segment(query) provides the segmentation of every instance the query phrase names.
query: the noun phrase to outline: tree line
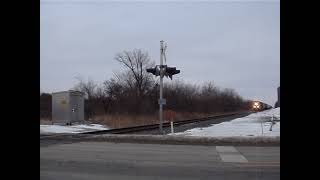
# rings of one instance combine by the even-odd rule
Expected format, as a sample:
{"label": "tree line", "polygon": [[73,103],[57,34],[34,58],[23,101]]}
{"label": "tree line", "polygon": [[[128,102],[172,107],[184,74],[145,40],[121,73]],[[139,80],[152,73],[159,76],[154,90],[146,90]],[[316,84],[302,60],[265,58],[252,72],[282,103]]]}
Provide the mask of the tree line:
{"label": "tree line", "polygon": [[[85,93],[86,97],[85,104],[85,115],[87,119],[93,118],[97,115],[112,114],[143,115],[148,115],[158,113],[159,84],[158,79],[147,73],[145,69],[154,66],[154,62],[150,60],[148,53],[139,49],[135,49],[131,51],[126,51],[116,54],[114,59],[120,63],[124,68],[123,72],[116,73],[109,79],[99,84],[90,79],[86,80],[78,77],[78,83],[74,86],[73,90],[77,90]],[[166,98],[166,104],[163,108],[172,110],[176,112],[207,113],[228,112],[242,110],[247,110],[249,107],[249,101],[245,100],[232,89],[222,89],[216,86],[212,82],[208,82],[201,85],[194,85],[190,83],[186,83],[180,80],[174,80],[169,82],[164,83],[164,98]],[[43,92],[40,96],[40,117],[51,115],[51,95]]]}

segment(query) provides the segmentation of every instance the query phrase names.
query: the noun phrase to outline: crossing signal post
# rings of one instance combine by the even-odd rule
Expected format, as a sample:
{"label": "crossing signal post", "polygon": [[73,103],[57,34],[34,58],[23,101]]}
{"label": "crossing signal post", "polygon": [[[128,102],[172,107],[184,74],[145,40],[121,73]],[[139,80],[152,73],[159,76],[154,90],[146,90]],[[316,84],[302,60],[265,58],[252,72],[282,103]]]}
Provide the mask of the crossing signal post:
{"label": "crossing signal post", "polygon": [[169,77],[172,81],[172,76],[180,73],[180,70],[177,70],[176,67],[168,67],[167,65],[163,65],[163,57],[164,57],[166,61],[165,53],[166,47],[163,46],[163,42],[165,42],[161,40],[160,43],[160,65],[155,66],[154,68],[150,68],[146,69],[147,72],[152,74],[156,76],[160,76],[160,96],[158,101],[159,105],[159,121],[160,119],[159,129],[161,134],[164,134],[163,129],[163,105],[167,104],[166,103],[166,99],[163,99],[163,78],[164,76]]}

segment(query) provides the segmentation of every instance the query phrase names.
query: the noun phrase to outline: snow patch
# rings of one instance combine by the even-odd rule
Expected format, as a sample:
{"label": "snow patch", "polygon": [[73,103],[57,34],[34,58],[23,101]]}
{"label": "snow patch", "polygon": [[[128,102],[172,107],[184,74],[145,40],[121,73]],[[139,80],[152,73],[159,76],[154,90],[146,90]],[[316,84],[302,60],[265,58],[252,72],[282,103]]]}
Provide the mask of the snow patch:
{"label": "snow patch", "polygon": [[40,125],[40,134],[49,133],[78,133],[94,131],[101,130],[108,130],[109,128],[103,125],[97,124],[80,124],[78,125],[65,126],[61,125]]}
{"label": "snow patch", "polygon": [[[216,124],[206,128],[196,128],[188,130],[184,132],[171,134],[172,135],[196,136],[209,137],[223,137],[240,136],[244,136],[248,137],[253,136],[280,136],[280,107],[278,108],[272,109],[260,112],[254,113],[242,118],[238,118],[232,121],[220,123],[221,124]],[[272,125],[271,119],[274,116],[276,120],[274,125],[273,123],[272,131],[270,131],[271,123]]]}

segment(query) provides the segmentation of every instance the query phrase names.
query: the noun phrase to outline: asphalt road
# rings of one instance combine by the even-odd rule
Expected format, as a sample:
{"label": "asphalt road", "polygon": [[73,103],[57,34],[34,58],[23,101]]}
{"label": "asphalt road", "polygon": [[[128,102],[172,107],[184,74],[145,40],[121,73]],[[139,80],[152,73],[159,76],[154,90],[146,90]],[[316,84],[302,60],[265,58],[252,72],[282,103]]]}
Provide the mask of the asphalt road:
{"label": "asphalt road", "polygon": [[42,180],[51,180],[55,179],[60,180],[84,180],[91,179],[100,180],[112,179],[116,180],[141,179],[149,180],[156,179],[178,179],[183,180],[196,179],[255,180],[280,179],[280,147],[257,147],[227,146],[203,146],[179,145],[145,144],[115,143],[107,142],[76,142],[78,143],[60,144],[55,144],[48,146],[40,146],[40,176]]}

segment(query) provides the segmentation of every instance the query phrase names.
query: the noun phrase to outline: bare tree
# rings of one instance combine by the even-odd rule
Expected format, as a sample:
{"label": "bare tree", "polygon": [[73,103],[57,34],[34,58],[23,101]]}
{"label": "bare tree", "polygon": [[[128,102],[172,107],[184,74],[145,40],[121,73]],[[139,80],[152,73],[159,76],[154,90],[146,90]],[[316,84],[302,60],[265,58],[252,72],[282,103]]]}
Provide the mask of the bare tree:
{"label": "bare tree", "polygon": [[74,86],[73,90],[81,91],[81,92],[85,93],[87,99],[85,101],[85,105],[84,110],[85,108],[85,114],[86,118],[92,118],[94,115],[94,110],[96,105],[94,97],[95,97],[95,90],[97,86],[97,85],[93,80],[89,79],[86,82],[83,78],[79,77],[76,77],[76,78],[79,82]]}
{"label": "bare tree", "polygon": [[[120,72],[116,73],[102,84],[98,86],[94,81],[89,79],[86,82],[82,77],[77,77],[78,81],[74,89],[84,92],[87,97],[85,105],[85,111],[88,117],[92,117],[106,113],[113,114],[134,114],[132,115],[152,114],[158,112],[158,107],[157,100],[159,96],[158,86],[154,77],[150,74],[146,72],[146,68],[152,67],[155,63],[151,61],[148,53],[137,48],[132,51],[126,51],[116,54],[115,59],[126,68]],[[233,89],[221,89],[209,82],[199,86],[184,82],[180,80],[175,80],[170,83],[164,83],[164,95],[167,100],[166,108],[179,112],[188,112],[211,113],[227,111],[232,111],[246,108],[248,103],[243,100]]]}
{"label": "bare tree", "polygon": [[105,94],[104,87],[102,86],[97,86],[95,89],[94,93],[94,97],[97,99],[104,99],[106,96],[106,92]]}
{"label": "bare tree", "polygon": [[81,77],[76,77],[76,78],[79,82],[75,85],[73,89],[79,91],[84,92],[88,99],[92,99],[94,96],[95,90],[97,86],[97,85],[93,80],[89,79],[86,81]]}
{"label": "bare tree", "polygon": [[206,84],[205,82],[201,88],[201,95],[207,97],[212,97],[217,96],[217,95],[219,91],[218,87],[215,86],[213,82],[206,82]]}
{"label": "bare tree", "polygon": [[119,62],[125,67],[126,67],[128,71],[127,71],[120,77],[120,75],[116,75],[119,76],[117,78],[122,78],[131,88],[135,89],[136,96],[139,97],[143,96],[146,92],[150,85],[153,81],[153,79],[152,75],[148,74],[145,69],[154,65],[154,62],[151,62],[149,56],[147,52],[144,52],[140,49],[135,49],[132,51],[123,51],[122,53],[118,53],[115,57],[115,60]]}

